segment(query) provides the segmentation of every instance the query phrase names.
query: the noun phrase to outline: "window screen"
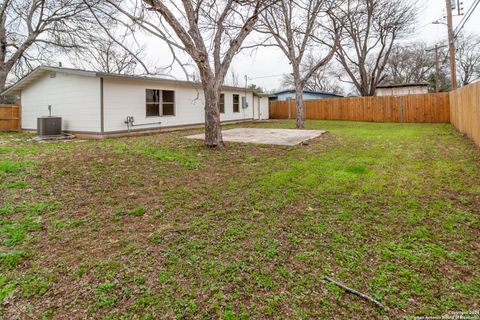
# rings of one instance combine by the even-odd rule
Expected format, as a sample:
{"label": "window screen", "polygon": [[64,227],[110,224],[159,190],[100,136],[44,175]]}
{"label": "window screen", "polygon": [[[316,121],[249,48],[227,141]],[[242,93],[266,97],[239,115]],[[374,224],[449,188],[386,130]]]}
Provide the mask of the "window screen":
{"label": "window screen", "polygon": [[175,115],[175,96],[174,91],[167,90],[146,89],[146,116],[149,117],[167,116],[171,116]]}
{"label": "window screen", "polygon": [[163,90],[162,93],[162,116],[174,116],[175,114],[175,110],[174,105],[175,101],[174,96],[174,91],[167,90]]}
{"label": "window screen", "polygon": [[233,112],[236,113],[240,112],[239,107],[239,96],[238,94],[234,94],[233,97]]}
{"label": "window screen", "polygon": [[159,116],[160,114],[160,107],[159,109],[160,102],[160,92],[159,90],[147,89],[146,92],[146,116],[148,117]]}
{"label": "window screen", "polygon": [[225,95],[223,94],[221,94],[220,97],[219,105],[220,113],[225,113]]}

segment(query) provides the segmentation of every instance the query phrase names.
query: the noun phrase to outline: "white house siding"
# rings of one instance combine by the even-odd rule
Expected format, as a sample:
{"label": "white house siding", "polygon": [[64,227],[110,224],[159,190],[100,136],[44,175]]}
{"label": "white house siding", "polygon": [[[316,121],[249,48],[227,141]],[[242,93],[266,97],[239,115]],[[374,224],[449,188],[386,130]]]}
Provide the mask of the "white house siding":
{"label": "white house siding", "polygon": [[40,78],[22,90],[21,97],[22,129],[37,129],[37,117],[48,115],[48,106],[51,105],[52,109],[52,115],[62,117],[62,126],[64,131],[87,132],[100,132],[100,79],[92,77],[81,76],[57,72],[53,72]]}
{"label": "white house siding", "polygon": [[[195,86],[186,84],[177,84],[159,81],[104,78],[104,127],[105,133],[123,131],[127,130],[126,124],[124,123],[127,116],[133,116],[135,120],[135,125],[148,124],[132,128],[135,130],[196,124],[204,123],[204,104],[203,91]],[[171,90],[175,91],[175,116],[151,117],[146,117],[146,89]],[[253,95],[251,91],[247,93],[248,108],[244,109],[241,107],[242,96],[245,96],[245,91],[237,91],[225,90],[225,113],[221,115],[221,121],[227,121],[249,119],[253,119]],[[233,94],[239,94],[240,98],[240,113],[233,113]],[[160,126],[156,123],[161,122]]]}

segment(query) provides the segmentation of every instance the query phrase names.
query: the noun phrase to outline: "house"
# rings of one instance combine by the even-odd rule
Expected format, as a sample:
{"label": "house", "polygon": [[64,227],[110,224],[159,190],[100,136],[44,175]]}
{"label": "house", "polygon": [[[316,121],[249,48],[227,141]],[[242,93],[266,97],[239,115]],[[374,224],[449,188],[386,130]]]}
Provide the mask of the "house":
{"label": "house", "polygon": [[397,96],[417,94],[423,94],[428,93],[428,83],[410,83],[408,84],[387,85],[381,86],[377,86],[375,96]]}
{"label": "house", "polygon": [[[303,92],[303,99],[306,100],[322,99],[327,98],[339,98],[343,97],[343,96],[331,93],[305,90]],[[296,95],[295,90],[294,90],[284,90],[272,94],[269,96],[269,100],[285,101],[286,100],[290,98],[294,100]]]}
{"label": "house", "polygon": [[[36,130],[38,117],[47,116],[50,105],[52,115],[62,117],[63,131],[98,137],[122,134],[131,131],[151,130],[204,124],[204,100],[201,84],[192,82],[160,78],[122,75],[66,68],[40,66],[1,94],[8,95],[17,95],[21,97],[21,127],[25,130]],[[224,86],[222,90],[220,106],[222,122],[267,119],[269,115],[268,106],[268,98],[257,95],[253,90]]]}

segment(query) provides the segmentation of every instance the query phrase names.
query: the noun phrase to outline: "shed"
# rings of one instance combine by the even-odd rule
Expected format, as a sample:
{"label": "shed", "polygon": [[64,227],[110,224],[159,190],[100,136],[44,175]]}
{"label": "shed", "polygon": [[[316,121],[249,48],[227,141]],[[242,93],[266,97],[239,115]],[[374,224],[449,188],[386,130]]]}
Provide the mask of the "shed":
{"label": "shed", "polygon": [[409,83],[407,84],[397,84],[377,86],[376,93],[375,91],[375,96],[397,96],[417,94],[423,94],[428,93],[428,83]]}

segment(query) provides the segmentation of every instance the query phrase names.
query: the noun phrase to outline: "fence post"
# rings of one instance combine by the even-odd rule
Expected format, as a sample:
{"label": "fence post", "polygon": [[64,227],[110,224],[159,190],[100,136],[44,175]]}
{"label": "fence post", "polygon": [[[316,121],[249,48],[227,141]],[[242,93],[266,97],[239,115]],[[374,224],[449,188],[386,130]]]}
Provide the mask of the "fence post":
{"label": "fence post", "polygon": [[400,111],[399,109],[400,115],[400,123],[403,123],[404,121],[404,110],[403,99],[400,95],[398,98],[400,102]]}
{"label": "fence post", "polygon": [[288,119],[291,119],[291,98],[289,98],[291,97],[287,98],[288,102]]}

